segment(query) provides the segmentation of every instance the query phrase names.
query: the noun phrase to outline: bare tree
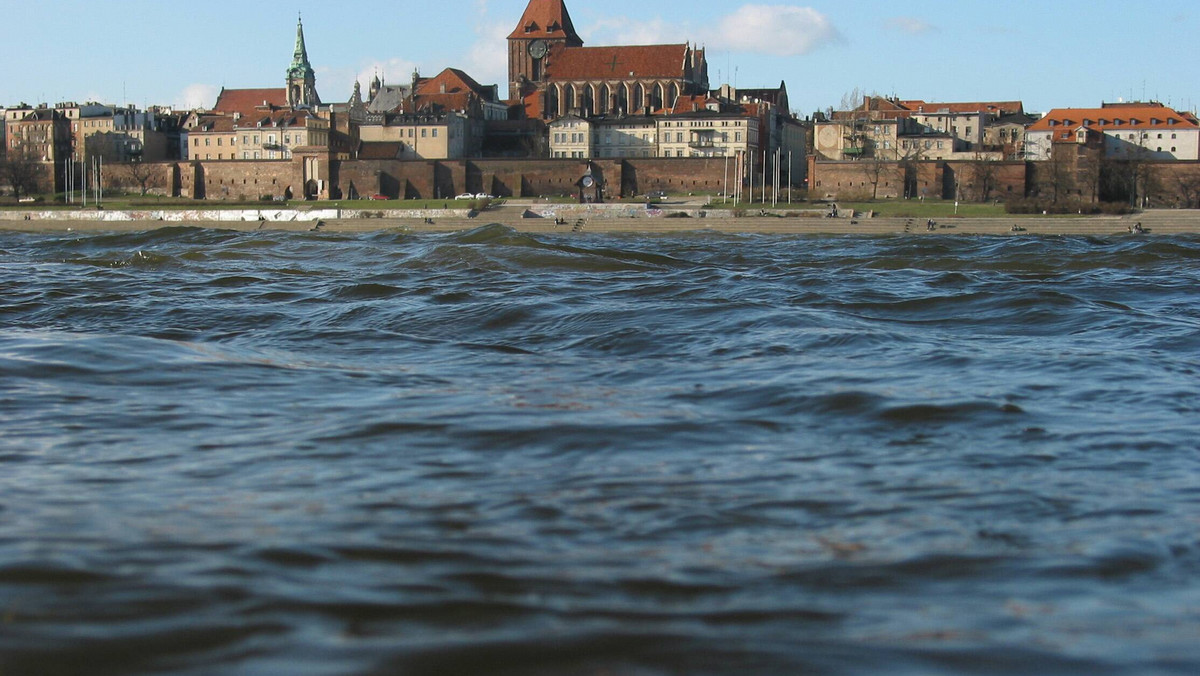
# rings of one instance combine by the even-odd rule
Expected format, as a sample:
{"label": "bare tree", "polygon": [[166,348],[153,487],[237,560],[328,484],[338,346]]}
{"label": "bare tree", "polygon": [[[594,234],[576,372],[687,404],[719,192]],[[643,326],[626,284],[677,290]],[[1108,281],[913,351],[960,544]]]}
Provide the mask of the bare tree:
{"label": "bare tree", "polygon": [[129,184],[139,188],[141,196],[145,196],[152,189],[157,189],[163,187],[161,166],[140,161],[132,161],[118,165],[118,171]]}
{"label": "bare tree", "polygon": [[971,164],[972,170],[972,182],[978,201],[983,202],[990,201],[992,193],[995,189],[998,178],[998,166],[996,162],[991,156],[977,152]]}
{"label": "bare tree", "polygon": [[1174,174],[1173,181],[1180,202],[1184,208],[1200,208],[1200,171],[1192,171],[1190,172],[1178,171]]}
{"label": "bare tree", "polygon": [[923,149],[918,141],[901,141],[901,152],[896,163],[898,179],[903,182],[904,188],[903,192],[905,198],[916,198],[919,180],[918,176],[920,163],[923,159]]}
{"label": "bare tree", "polygon": [[41,179],[44,172],[42,165],[28,146],[22,145],[16,148],[10,149],[0,164],[0,179],[7,183],[16,199],[41,191]]}
{"label": "bare tree", "polygon": [[865,88],[857,87],[843,94],[839,102],[839,111],[851,111],[856,110],[862,107],[866,99],[878,96],[877,92],[869,92]]}
{"label": "bare tree", "polygon": [[1052,203],[1058,203],[1060,199],[1065,199],[1074,185],[1073,166],[1066,152],[1074,149],[1073,145],[1061,144],[1054,144],[1047,160],[1039,163],[1036,170],[1037,174],[1037,184],[1039,192],[1049,193]]}
{"label": "bare tree", "polygon": [[878,153],[874,143],[870,141],[865,141],[864,154],[864,159],[858,163],[859,169],[865,178],[872,186],[871,200],[875,200],[878,196],[878,188],[880,183],[894,163]]}

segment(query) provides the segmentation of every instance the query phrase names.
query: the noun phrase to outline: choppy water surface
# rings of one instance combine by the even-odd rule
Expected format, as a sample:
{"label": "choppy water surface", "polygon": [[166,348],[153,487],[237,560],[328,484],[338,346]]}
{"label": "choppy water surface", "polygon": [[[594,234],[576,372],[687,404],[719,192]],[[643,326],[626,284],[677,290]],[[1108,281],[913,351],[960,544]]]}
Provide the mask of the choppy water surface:
{"label": "choppy water surface", "polygon": [[136,234],[0,234],[0,674],[328,674],[1196,674],[1200,669],[1200,246],[1198,238],[820,238],[711,235],[534,237],[493,226],[455,235],[235,233],[179,228]]}

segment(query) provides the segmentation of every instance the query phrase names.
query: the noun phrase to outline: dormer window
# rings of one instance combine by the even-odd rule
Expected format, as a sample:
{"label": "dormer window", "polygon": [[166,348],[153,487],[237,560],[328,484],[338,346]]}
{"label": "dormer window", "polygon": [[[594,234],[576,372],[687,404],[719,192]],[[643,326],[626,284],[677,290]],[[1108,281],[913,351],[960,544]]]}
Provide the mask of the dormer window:
{"label": "dormer window", "polygon": [[552,33],[560,30],[561,26],[556,22],[553,22],[548,26],[547,31]]}
{"label": "dormer window", "polygon": [[539,27],[536,22],[532,22],[528,24],[524,27],[525,33],[532,33],[538,31]]}
{"label": "dormer window", "polygon": [[1117,118],[1113,120],[1113,125],[1116,126],[1120,126],[1124,123],[1121,119]]}

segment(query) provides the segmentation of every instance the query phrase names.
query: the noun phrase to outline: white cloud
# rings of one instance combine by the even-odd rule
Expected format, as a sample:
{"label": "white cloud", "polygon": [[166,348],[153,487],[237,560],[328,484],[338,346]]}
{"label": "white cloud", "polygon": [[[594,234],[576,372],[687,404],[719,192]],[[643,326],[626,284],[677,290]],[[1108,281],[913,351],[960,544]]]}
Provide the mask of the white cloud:
{"label": "white cloud", "polygon": [[[372,60],[364,63],[345,85],[346,94],[343,98],[348,99],[353,90],[354,81],[358,81],[361,86],[364,99],[366,99],[371,80],[377,75],[388,85],[406,85],[411,83],[413,70],[420,68],[416,62],[402,58],[394,57],[386,60]],[[427,77],[430,73],[421,73]]]}
{"label": "white cloud", "polygon": [[764,53],[779,56],[795,56],[807,54],[842,39],[840,34],[827,16],[810,7],[747,4],[718,21],[719,29],[699,36],[707,47],[743,52]]}
{"label": "white cloud", "polygon": [[913,35],[918,35],[936,31],[937,27],[925,21],[914,17],[894,17],[887,20],[886,25],[889,29]]}
{"label": "white cloud", "polygon": [[476,39],[468,51],[463,69],[480,84],[486,85],[495,84],[499,85],[499,93],[501,97],[507,96],[508,65],[507,37],[511,30],[506,24],[481,20],[475,27]]}
{"label": "white cloud", "polygon": [[686,29],[677,22],[668,22],[660,18],[634,20],[623,16],[603,19],[592,22],[582,34],[585,44],[608,45],[638,45],[682,43],[688,40]]}
{"label": "white cloud", "polygon": [[221,88],[212,84],[190,84],[181,92],[177,94],[174,105],[186,110],[199,108],[210,109],[216,102]]}

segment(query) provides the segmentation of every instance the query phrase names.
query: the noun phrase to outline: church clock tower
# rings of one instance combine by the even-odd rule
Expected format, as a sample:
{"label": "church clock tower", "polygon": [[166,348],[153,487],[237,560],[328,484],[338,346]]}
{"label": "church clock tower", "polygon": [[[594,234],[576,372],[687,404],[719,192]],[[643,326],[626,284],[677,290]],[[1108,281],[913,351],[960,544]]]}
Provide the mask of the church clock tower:
{"label": "church clock tower", "polygon": [[310,107],[320,105],[320,100],[315,88],[315,73],[309,62],[304,39],[302,21],[298,20],[297,35],[293,61],[287,72],[287,102],[291,108]]}
{"label": "church clock tower", "polygon": [[563,0],[530,0],[528,5],[517,27],[508,37],[509,67],[509,100],[517,100],[523,96],[525,82],[539,83],[545,79],[547,65],[554,47],[558,46],[573,47],[583,47],[583,42],[576,32]]}

